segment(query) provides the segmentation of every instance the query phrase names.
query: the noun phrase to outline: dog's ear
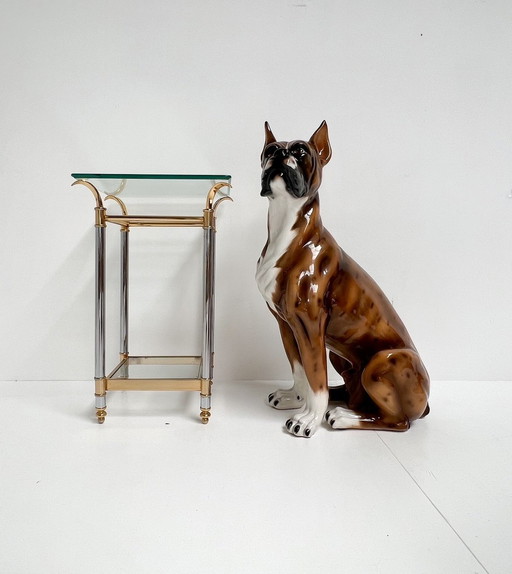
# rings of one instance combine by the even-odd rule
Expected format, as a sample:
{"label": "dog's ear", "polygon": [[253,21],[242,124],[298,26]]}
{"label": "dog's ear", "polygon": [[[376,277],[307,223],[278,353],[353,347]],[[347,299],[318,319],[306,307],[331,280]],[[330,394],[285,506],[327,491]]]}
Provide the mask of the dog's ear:
{"label": "dog's ear", "polygon": [[265,122],[265,142],[264,147],[265,147],[271,143],[273,143],[277,141],[271,130],[269,125],[268,122]]}
{"label": "dog's ear", "polygon": [[323,166],[327,164],[331,158],[332,152],[329,140],[327,124],[324,120],[319,128],[315,132],[310,138],[310,142],[316,150],[319,156],[321,165]]}

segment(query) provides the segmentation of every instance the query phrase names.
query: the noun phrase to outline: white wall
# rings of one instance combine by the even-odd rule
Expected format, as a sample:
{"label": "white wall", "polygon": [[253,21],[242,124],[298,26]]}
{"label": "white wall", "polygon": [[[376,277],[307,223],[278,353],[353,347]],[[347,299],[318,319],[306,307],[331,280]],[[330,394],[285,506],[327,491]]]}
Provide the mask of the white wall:
{"label": "white wall", "polygon": [[[72,171],[139,172],[231,172],[236,203],[222,206],[218,236],[217,377],[271,379],[289,376],[275,325],[254,285],[254,268],[266,234],[266,200],[259,197],[259,160],[265,119],[280,139],[309,137],[324,118],[329,124],[334,155],[326,170],[321,192],[324,221],[342,245],[384,288],[409,328],[434,379],[512,379],[510,344],[512,261],[512,94],[512,4],[507,0],[412,1],[408,0],[216,0],[41,1],[3,0],[0,22],[1,85],[0,90],[1,274],[0,297],[1,314],[0,379],[87,379],[93,375],[93,200],[86,188],[70,188]],[[132,293],[164,323],[155,324],[157,344],[168,335],[168,314],[158,312],[183,290],[170,269],[146,297],[140,279]],[[148,239],[147,248],[162,247],[161,239]]]}

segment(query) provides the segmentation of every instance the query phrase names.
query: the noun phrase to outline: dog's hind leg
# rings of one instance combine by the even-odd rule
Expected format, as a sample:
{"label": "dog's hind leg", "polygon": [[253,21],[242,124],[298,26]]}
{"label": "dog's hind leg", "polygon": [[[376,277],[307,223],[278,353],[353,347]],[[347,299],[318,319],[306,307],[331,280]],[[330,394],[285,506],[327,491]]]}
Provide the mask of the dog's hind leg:
{"label": "dog's hind leg", "polygon": [[343,379],[345,383],[335,386],[329,386],[329,401],[347,403],[348,395],[345,377],[352,367],[352,364],[347,360],[331,351],[329,353],[329,359],[334,368]]}
{"label": "dog's hind leg", "polygon": [[354,359],[354,363],[331,350],[329,353],[329,359],[334,368],[343,379],[344,385],[329,387],[329,401],[342,404],[350,409],[356,410],[361,407],[364,411],[369,401],[367,394],[361,384],[361,376],[362,370],[358,362]]}
{"label": "dog's hind leg", "polygon": [[327,412],[326,419],[333,428],[340,429],[358,428],[363,429],[405,431],[409,428],[411,422],[426,415],[428,410],[429,377],[416,351],[409,349],[392,349],[379,352],[374,355],[364,370],[361,377],[361,384],[366,392],[378,409],[376,413],[350,412],[342,408],[337,408]]}
{"label": "dog's hind leg", "polygon": [[292,371],[294,383],[291,389],[278,389],[267,396],[267,403],[275,409],[283,410],[300,408],[304,403],[307,390],[309,385],[301,363],[299,351],[292,331],[286,322],[271,310],[278,323],[282,340]]}

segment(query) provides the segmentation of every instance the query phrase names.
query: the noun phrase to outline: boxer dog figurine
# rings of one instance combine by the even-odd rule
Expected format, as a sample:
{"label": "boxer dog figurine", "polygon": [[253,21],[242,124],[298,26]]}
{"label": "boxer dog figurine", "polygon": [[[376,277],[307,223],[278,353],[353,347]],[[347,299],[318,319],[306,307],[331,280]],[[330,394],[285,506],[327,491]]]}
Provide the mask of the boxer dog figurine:
{"label": "boxer dog figurine", "polygon": [[[314,434],[324,418],[333,429],[367,429],[401,431],[409,429],[411,422],[428,415],[429,377],[406,329],[389,301],[371,277],[339,247],[321,222],[318,193],[323,168],[332,158],[327,126],[324,121],[308,141],[277,142],[267,122],[265,145],[261,156],[262,170],[262,195],[269,198],[268,225],[268,238],[258,262],[256,277],[258,286],[278,324],[287,357],[293,373],[293,388],[286,390],[280,389],[269,395],[268,404],[277,409],[302,409],[287,421],[285,426],[289,433],[307,438]],[[344,384],[333,388],[328,385],[326,349],[334,369],[343,377]],[[328,410],[329,399],[345,405]]]}

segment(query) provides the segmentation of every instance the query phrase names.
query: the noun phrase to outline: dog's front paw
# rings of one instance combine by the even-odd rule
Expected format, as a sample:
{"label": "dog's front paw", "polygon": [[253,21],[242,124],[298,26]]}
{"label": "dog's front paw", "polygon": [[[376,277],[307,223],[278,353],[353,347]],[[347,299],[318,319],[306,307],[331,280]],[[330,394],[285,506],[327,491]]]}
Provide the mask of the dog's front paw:
{"label": "dog's front paw", "polygon": [[315,413],[309,410],[307,410],[293,416],[292,418],[288,419],[285,425],[286,430],[292,435],[309,438],[314,434],[320,425],[322,418],[323,417],[315,415]]}
{"label": "dog's front paw", "polygon": [[328,401],[328,392],[315,393],[310,390],[305,405],[301,411],[297,413],[286,422],[285,427],[288,432],[296,436],[307,437],[312,437],[322,422],[325,413],[327,409]]}
{"label": "dog's front paw", "polygon": [[280,410],[295,409],[303,406],[305,399],[298,394],[293,388],[289,390],[277,390],[269,395],[267,398],[268,405]]}

